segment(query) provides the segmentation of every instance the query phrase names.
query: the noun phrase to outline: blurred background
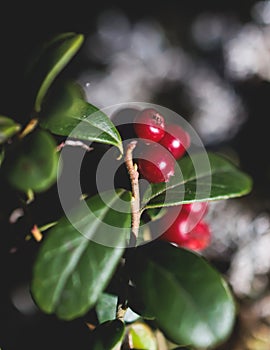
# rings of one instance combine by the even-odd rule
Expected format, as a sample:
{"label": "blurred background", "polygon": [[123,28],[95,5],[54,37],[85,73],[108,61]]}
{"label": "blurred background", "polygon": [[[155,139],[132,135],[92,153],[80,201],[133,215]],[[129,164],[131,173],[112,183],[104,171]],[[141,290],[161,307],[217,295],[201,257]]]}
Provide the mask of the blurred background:
{"label": "blurred background", "polygon": [[[270,291],[269,287],[270,265],[270,168],[269,136],[270,96],[270,1],[212,1],[208,0],[196,3],[191,1],[149,2],[142,4],[124,1],[106,2],[100,0],[94,4],[74,3],[56,9],[44,3],[28,8],[26,4],[5,4],[1,10],[0,34],[1,38],[0,74],[1,98],[0,114],[12,117],[22,123],[27,119],[24,95],[24,68],[35,47],[57,33],[71,31],[85,34],[85,41],[82,49],[63,74],[74,77],[84,88],[89,102],[101,108],[123,102],[138,101],[155,103],[173,110],[189,121],[201,138],[206,148],[224,154],[238,165],[253,178],[254,186],[251,194],[242,198],[212,203],[207,218],[211,226],[213,237],[211,246],[203,253],[227,278],[236,296],[239,312],[234,331],[229,341],[218,349],[223,350],[270,350]],[[39,312],[32,301],[28,288],[36,242],[25,240],[26,233],[15,226],[0,234],[4,237],[1,245],[0,346],[2,350],[23,349],[57,349],[61,343],[61,349],[87,348],[88,330],[81,321],[63,322]],[[0,191],[1,213],[12,213],[15,208],[13,199],[4,198]],[[32,210],[34,214],[42,204],[45,211],[55,211],[48,206],[45,194]]]}

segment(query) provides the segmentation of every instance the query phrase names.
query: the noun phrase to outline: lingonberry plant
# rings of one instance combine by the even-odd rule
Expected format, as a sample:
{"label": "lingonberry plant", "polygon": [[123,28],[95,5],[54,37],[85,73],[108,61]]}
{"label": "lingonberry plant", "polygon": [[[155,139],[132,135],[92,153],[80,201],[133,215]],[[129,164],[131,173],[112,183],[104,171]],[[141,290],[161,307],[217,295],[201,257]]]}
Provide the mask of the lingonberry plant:
{"label": "lingonberry plant", "polygon": [[[33,236],[39,243],[32,271],[31,292],[33,300],[42,312],[56,315],[59,319],[68,321],[78,318],[87,324],[91,333],[90,349],[142,349],[155,350],[159,348],[156,335],[159,331],[170,348],[201,349],[215,348],[230,336],[235,322],[236,310],[233,294],[221,273],[205,259],[201,253],[211,242],[211,230],[205,218],[210,201],[244,196],[250,192],[252,185],[250,177],[227,159],[212,152],[192,151],[192,136],[177,120],[172,121],[159,108],[141,108],[133,119],[136,138],[123,141],[118,127],[108,115],[87,101],[83,89],[76,82],[61,79],[61,72],[83,44],[84,35],[73,33],[63,33],[47,42],[33,62],[30,78],[29,100],[33,102],[29,120],[24,126],[7,116],[0,116],[0,153],[1,179],[25,200],[26,207],[42,193],[51,190],[54,184],[58,184],[58,194],[62,201],[77,185],[72,175],[81,172],[73,158],[67,172],[66,164],[69,160],[68,146],[78,146],[82,152],[100,155],[111,150],[110,157],[124,165],[129,179],[129,186],[124,185],[99,192],[94,185],[91,194],[82,193],[74,198],[70,212],[63,205],[63,215],[56,221],[39,224],[38,219],[31,231]],[[95,175],[97,162],[91,162],[88,167]],[[146,187],[140,185],[142,179],[149,182]],[[62,178],[70,180],[64,186]]]}

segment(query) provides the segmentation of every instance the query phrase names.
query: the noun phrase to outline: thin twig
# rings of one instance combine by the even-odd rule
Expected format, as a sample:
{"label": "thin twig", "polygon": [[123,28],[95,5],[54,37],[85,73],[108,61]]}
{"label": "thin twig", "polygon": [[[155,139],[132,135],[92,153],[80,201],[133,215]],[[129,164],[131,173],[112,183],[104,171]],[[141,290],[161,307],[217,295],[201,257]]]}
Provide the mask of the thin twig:
{"label": "thin twig", "polygon": [[93,150],[93,148],[88,146],[88,145],[81,141],[67,140],[57,146],[57,152],[61,151],[63,147],[64,148],[66,146],[81,147],[81,148],[86,150],[87,152]]}
{"label": "thin twig", "polygon": [[131,209],[132,221],[131,233],[130,244],[135,245],[138,237],[139,232],[140,220],[140,199],[139,184],[138,180],[139,178],[139,174],[137,168],[137,164],[134,164],[132,155],[135,148],[138,142],[134,140],[129,143],[127,147],[125,158],[125,162],[129,175],[131,183],[132,191]]}
{"label": "thin twig", "polygon": [[20,140],[21,139],[23,138],[34,130],[38,124],[38,119],[36,118],[34,118],[29,121],[29,122],[19,135]]}
{"label": "thin twig", "polygon": [[31,232],[36,241],[38,241],[38,242],[42,240],[43,236],[39,229],[37,225],[34,225],[32,229],[31,228]]}

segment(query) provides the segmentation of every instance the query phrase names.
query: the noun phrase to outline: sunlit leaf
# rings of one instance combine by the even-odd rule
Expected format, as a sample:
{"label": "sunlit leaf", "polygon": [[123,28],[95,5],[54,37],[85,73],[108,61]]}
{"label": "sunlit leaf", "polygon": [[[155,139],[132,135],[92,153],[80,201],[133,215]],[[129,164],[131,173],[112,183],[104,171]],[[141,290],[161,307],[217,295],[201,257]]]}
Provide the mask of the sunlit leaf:
{"label": "sunlit leaf", "polygon": [[113,320],[115,318],[117,309],[117,305],[118,297],[115,295],[107,293],[101,293],[95,306],[95,308],[99,322],[102,323],[109,320]]}
{"label": "sunlit leaf", "polygon": [[[86,214],[78,205],[78,210],[74,210],[72,223],[65,216],[51,229],[47,232],[34,265],[32,284],[31,288],[34,299],[39,307],[46,313],[56,313],[58,317],[67,320],[79,317],[96,304],[101,294],[108,284],[123,254],[126,242],[127,234],[130,230],[130,215],[129,211],[131,194],[123,190],[118,190],[117,194],[113,191],[104,192],[102,198],[98,195],[90,198],[86,202],[90,212]],[[100,240],[100,236],[105,237],[104,245],[96,242]],[[112,209],[116,207],[119,211]]]}
{"label": "sunlit leaf", "polygon": [[127,323],[132,323],[136,321],[142,317],[139,315],[130,308],[128,307],[126,310],[124,317],[124,321]]}
{"label": "sunlit leaf", "polygon": [[73,82],[66,82],[63,84],[58,85],[46,102],[45,106],[41,113],[40,123],[41,127],[49,130],[55,134],[88,141],[93,142],[97,142],[117,146],[122,154],[123,153],[121,137],[115,126],[106,114],[93,105],[85,101],[83,91],[79,85]]}
{"label": "sunlit leaf", "polygon": [[155,336],[153,332],[149,326],[145,323],[141,322],[136,322],[132,324],[127,328],[129,343],[132,349],[149,350],[158,350],[157,341]]}
{"label": "sunlit leaf", "polygon": [[176,175],[167,183],[151,184],[145,192],[143,199],[143,206],[145,209],[150,208],[157,208],[164,207],[197,201],[205,201],[225,199],[243,196],[251,191],[252,187],[252,180],[249,175],[238,169],[235,165],[225,158],[219,155],[211,152],[207,154],[193,154],[191,157],[187,156],[178,161],[179,168],[176,168]]}

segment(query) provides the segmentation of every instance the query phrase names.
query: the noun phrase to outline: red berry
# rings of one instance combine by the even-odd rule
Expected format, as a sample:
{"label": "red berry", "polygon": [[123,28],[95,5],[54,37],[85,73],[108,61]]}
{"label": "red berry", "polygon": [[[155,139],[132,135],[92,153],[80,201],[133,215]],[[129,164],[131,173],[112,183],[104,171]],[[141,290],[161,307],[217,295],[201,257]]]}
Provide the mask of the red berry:
{"label": "red berry", "polygon": [[155,109],[149,108],[145,109],[139,113],[137,115],[134,120],[134,129],[138,137],[141,138],[152,141],[157,142],[161,140],[164,135],[165,131],[164,132],[165,126],[164,117],[157,111]]}
{"label": "red berry", "polygon": [[175,161],[171,154],[167,150],[156,143],[151,143],[150,145],[146,145],[141,153],[141,157],[139,156],[138,162],[138,166],[139,172],[143,177],[151,183],[168,182],[170,177],[174,175]]}
{"label": "red berry", "polygon": [[185,240],[185,237],[188,232],[190,232],[197,222],[193,216],[190,216],[188,211],[182,209],[180,205],[175,207],[171,207],[167,209],[167,213],[161,218],[159,226],[161,232],[163,232],[160,238],[171,242],[180,243]]}
{"label": "red berry", "polygon": [[179,207],[171,207],[168,211],[163,217],[160,222],[159,226],[162,233],[159,239],[173,243],[177,244],[179,246],[188,248],[197,251],[205,249],[209,245],[211,237],[210,229],[207,223],[202,220],[198,220],[187,211],[182,209],[178,214],[177,209],[179,212]]}
{"label": "red berry", "polygon": [[184,247],[191,249],[191,250],[200,251],[208,247],[209,246],[211,239],[211,232],[209,226],[205,221],[201,220],[191,231],[187,236],[187,239],[183,242],[182,242],[181,246]]}
{"label": "red berry", "polygon": [[208,202],[192,202],[194,203],[183,204],[182,208],[190,213],[190,214],[195,216],[199,220],[204,216],[205,216],[208,210]]}
{"label": "red berry", "polygon": [[168,124],[165,129],[165,133],[163,137],[159,142],[162,145],[168,149],[176,159],[178,159],[182,157],[185,152],[190,146],[190,137],[188,133],[180,126],[176,124]]}

